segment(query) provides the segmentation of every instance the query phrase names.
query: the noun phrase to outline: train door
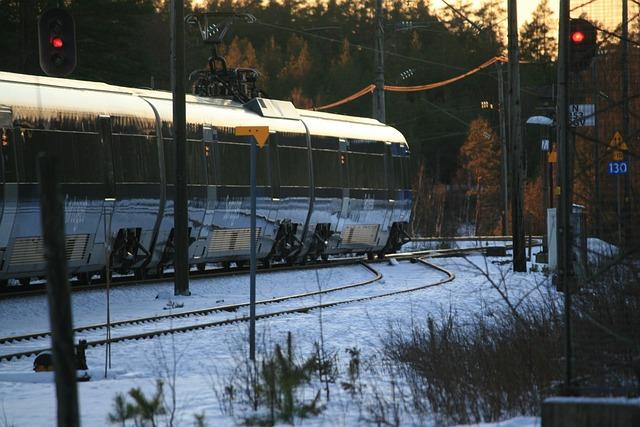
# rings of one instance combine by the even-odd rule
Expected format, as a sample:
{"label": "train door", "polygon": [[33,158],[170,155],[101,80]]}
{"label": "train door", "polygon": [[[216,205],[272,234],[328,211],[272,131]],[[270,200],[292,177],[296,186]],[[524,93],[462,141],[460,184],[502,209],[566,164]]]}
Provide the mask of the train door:
{"label": "train door", "polygon": [[101,115],[99,118],[99,129],[101,141],[104,171],[104,175],[103,179],[104,183],[104,194],[105,200],[110,199],[114,199],[116,194],[114,170],[113,163],[112,140],[111,117],[107,115]]}
{"label": "train door", "polygon": [[349,188],[348,153],[347,154],[348,146],[348,142],[344,139],[339,139],[340,176],[340,183],[342,190],[342,207],[340,216],[340,220],[338,224],[338,231],[341,231],[345,220],[349,214],[349,201],[350,193]]}
{"label": "train door", "polygon": [[[5,206],[8,202],[9,196],[7,189],[6,182],[16,182],[15,177],[15,162],[12,126],[12,115],[11,110],[2,108],[0,111],[0,248],[6,247],[8,242],[10,232],[9,223],[5,217]],[[0,265],[2,265],[2,259],[0,256]]]}

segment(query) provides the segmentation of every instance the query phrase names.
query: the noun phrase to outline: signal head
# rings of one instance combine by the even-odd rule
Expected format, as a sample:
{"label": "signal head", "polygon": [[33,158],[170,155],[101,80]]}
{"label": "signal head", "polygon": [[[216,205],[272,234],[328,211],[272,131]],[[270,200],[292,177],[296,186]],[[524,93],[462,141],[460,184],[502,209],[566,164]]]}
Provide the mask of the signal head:
{"label": "signal head", "polygon": [[75,26],[73,18],[66,10],[55,8],[46,11],[40,16],[38,22],[39,44],[39,52],[40,66],[45,73],[50,76],[64,76],[70,73],[75,69],[76,63],[76,49]]}
{"label": "signal head", "polygon": [[597,49],[597,32],[595,27],[587,20],[579,18],[570,20],[569,42],[569,61],[571,70],[576,73],[583,70],[589,66],[593,57],[595,56]]}

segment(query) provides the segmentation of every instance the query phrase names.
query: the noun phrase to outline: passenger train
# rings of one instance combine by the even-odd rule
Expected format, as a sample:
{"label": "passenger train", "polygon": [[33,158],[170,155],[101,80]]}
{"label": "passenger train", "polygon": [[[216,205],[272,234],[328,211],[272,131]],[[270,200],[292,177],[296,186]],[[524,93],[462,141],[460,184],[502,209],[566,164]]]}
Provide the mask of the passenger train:
{"label": "passenger train", "polygon": [[[401,132],[376,120],[297,109],[289,102],[256,97],[245,103],[232,100],[188,95],[186,101],[187,128],[189,264],[202,268],[208,263],[245,263],[250,251],[249,139],[234,135],[235,126],[269,126],[270,134],[266,146],[258,151],[257,176],[257,257],[266,264],[274,260],[298,262],[346,253],[383,254],[395,251],[405,240],[412,202],[409,179],[409,147]],[[152,90],[127,88],[100,83],[0,72],[0,285],[16,279],[24,284],[45,274],[37,166],[38,152],[54,153],[61,170],[64,197],[66,252],[70,273],[85,282],[98,272],[104,274],[106,262],[105,240],[112,239],[110,264],[114,271],[142,276],[160,273],[173,262],[174,143],[172,137],[172,93]]]}

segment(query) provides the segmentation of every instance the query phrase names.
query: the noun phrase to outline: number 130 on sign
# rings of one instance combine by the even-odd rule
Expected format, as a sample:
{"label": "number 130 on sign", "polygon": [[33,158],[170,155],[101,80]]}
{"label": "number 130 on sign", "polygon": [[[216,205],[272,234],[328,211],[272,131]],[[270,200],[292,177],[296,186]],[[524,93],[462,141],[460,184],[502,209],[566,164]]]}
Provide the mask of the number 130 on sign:
{"label": "number 130 on sign", "polygon": [[612,175],[627,174],[628,172],[628,162],[624,161],[613,161],[608,163],[608,174]]}

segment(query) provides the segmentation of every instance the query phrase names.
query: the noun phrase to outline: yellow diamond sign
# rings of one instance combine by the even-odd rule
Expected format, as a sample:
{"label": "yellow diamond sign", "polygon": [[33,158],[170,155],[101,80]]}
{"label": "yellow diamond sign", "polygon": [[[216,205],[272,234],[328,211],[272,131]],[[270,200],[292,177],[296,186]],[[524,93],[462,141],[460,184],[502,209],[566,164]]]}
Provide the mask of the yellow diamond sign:
{"label": "yellow diamond sign", "polygon": [[626,147],[626,144],[624,144],[624,141],[620,132],[616,131],[611,140],[609,145],[613,148],[620,148],[623,143]]}

